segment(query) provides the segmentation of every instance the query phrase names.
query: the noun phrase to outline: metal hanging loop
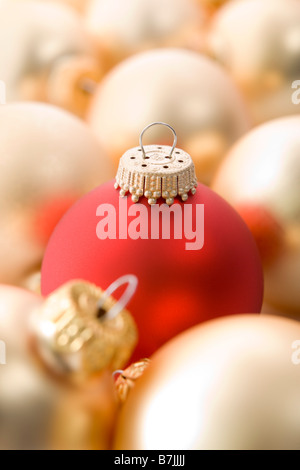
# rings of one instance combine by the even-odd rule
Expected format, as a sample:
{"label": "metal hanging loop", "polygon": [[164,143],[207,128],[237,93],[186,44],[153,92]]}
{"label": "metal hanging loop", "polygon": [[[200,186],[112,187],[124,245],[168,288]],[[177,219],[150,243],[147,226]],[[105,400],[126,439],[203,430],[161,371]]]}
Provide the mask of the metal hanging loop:
{"label": "metal hanging loop", "polygon": [[98,308],[101,308],[107,298],[111,296],[118,288],[127,283],[127,288],[122,296],[108,312],[103,316],[103,320],[110,320],[114,318],[124,309],[131,299],[135,292],[138,284],[138,280],[136,276],[131,274],[129,274],[121,277],[112,283],[105,291],[102,297],[98,303]]}
{"label": "metal hanging loop", "polygon": [[140,145],[143,155],[143,159],[147,158],[146,157],[146,154],[145,149],[142,142],[143,136],[146,131],[151,127],[155,125],[162,125],[168,127],[172,132],[174,136],[173,147],[172,145],[171,151],[169,157],[171,158],[175,148],[177,144],[177,135],[174,129],[169,124],[162,122],[153,122],[144,128],[140,135],[139,141]]}

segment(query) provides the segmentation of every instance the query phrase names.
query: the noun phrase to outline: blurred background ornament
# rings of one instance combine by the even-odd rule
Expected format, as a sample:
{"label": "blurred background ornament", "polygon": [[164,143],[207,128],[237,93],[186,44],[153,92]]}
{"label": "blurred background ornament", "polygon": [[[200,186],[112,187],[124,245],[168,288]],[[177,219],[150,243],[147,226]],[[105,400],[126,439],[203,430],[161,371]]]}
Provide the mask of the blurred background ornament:
{"label": "blurred background ornament", "polygon": [[300,347],[294,342],[300,338],[300,324],[290,319],[268,316],[242,315],[215,320],[193,328],[169,342],[154,355],[149,366],[131,392],[121,411],[115,438],[115,448],[125,450],[197,449],[220,450],[270,450],[299,449],[300,423],[299,389],[300,385],[299,364]]}
{"label": "blurred background ornament", "polygon": [[197,0],[200,5],[205,8],[206,8],[206,11],[211,15],[215,14],[215,13],[219,8],[223,6],[227,3],[229,3],[230,0]]}
{"label": "blurred background ornament", "polygon": [[161,47],[181,47],[196,50],[202,50],[204,45],[203,32],[205,17],[204,9],[199,6],[195,0],[90,0],[87,10],[85,22],[87,29],[97,41],[104,58],[104,67],[107,69],[129,56],[145,50]]}
{"label": "blurred background ornament", "polygon": [[[46,300],[34,294],[19,288],[0,285],[0,337],[6,349],[7,355],[6,364],[0,364],[0,449],[13,449],[106,449],[110,446],[117,408],[111,375],[114,367],[123,367],[129,358],[136,341],[136,329],[129,313],[123,307],[135,290],[137,280],[130,276],[118,280],[104,292],[100,289],[86,283],[73,282],[54,293]],[[126,281],[130,285],[118,302],[110,295]],[[69,340],[62,345],[63,336]],[[58,333],[57,338],[52,331]]]}
{"label": "blurred background ornament", "polygon": [[40,1],[53,3],[54,2],[63,4],[69,6],[82,13],[85,11],[90,0],[37,0]]}
{"label": "blurred background ornament", "polygon": [[48,102],[58,105],[80,116],[84,114],[91,96],[85,89],[85,80],[99,80],[102,74],[101,66],[96,46],[84,29],[79,15],[72,9],[58,3],[27,1],[5,2],[0,8],[0,63],[1,79],[6,83],[6,96],[7,102],[13,102],[21,100],[30,100]]}
{"label": "blurred background ornament", "polygon": [[222,6],[226,3],[229,3],[230,0],[198,0],[198,1],[200,4],[214,8],[218,8]]}
{"label": "blurred background ornament", "polygon": [[31,292],[12,286],[0,284],[0,339],[6,343],[8,354],[11,347],[19,352],[24,353],[27,349],[28,345],[29,323],[29,317],[33,310],[41,305],[42,301],[41,297]]}
{"label": "blurred background ornament", "polygon": [[[93,190],[74,205],[59,223],[48,244],[42,267],[42,294],[47,295],[61,285],[73,279],[83,279],[103,287],[125,273],[130,272],[139,279],[139,289],[129,305],[139,330],[139,343],[132,360],[149,356],[166,341],[188,327],[220,315],[250,312],[260,312],[263,290],[262,270],[258,252],[251,234],[238,214],[221,198],[204,185],[199,184],[195,193],[184,203],[178,198],[174,199],[172,206],[160,205],[149,206],[147,197],[141,197],[139,204],[135,204],[131,198],[122,198],[112,181]],[[165,146],[170,156],[171,146]],[[177,146],[173,152],[178,159]],[[164,211],[161,218],[159,211]]]}
{"label": "blurred background ornament", "polygon": [[[88,114],[88,122],[100,141],[115,163],[116,168],[122,154],[128,149],[136,145],[137,136],[148,123],[160,120],[168,123],[178,131],[178,146],[190,154],[194,161],[197,176],[200,182],[209,183],[218,164],[231,144],[249,129],[249,122],[247,112],[237,90],[231,80],[221,68],[209,59],[194,52],[176,49],[163,49],[140,54],[125,61],[110,72],[102,82],[95,95]],[[158,143],[166,143],[160,127],[156,127],[150,137]]]}
{"label": "blurred background ornament", "polygon": [[0,107],[0,256],[1,260],[0,271],[0,282],[18,284],[31,273],[39,269],[47,241],[53,229],[66,210],[84,193],[113,176],[110,163],[91,132],[83,122],[66,112],[48,105],[32,103],[17,103]]}
{"label": "blurred background ornament", "polygon": [[262,309],[262,313],[263,311],[265,315],[266,314],[275,316],[279,316],[289,318],[295,320],[297,320],[297,316],[295,319],[295,316],[291,313],[286,313],[286,311],[284,311],[274,307],[274,306],[269,304],[265,301],[263,304]]}
{"label": "blurred background ornament", "polygon": [[35,293],[39,295],[41,294],[41,274],[40,269],[36,269],[38,270],[32,270],[34,271],[28,273],[28,275],[22,279],[20,283],[20,287]]}
{"label": "blurred background ornament", "polygon": [[292,83],[300,78],[300,2],[296,0],[241,0],[231,2],[219,10],[213,20],[208,37],[208,47],[213,56],[226,67],[245,94],[255,122],[259,123],[282,116],[299,113],[299,109],[292,101]]}
{"label": "blurred background ornament", "polygon": [[22,449],[22,450],[43,448],[48,440],[51,417],[54,412],[58,395],[58,390],[54,383],[39,370],[35,361],[29,354],[29,318],[32,311],[41,305],[43,299],[34,294],[18,288],[0,285],[0,339],[5,342],[7,358],[5,365],[0,365],[0,449],[5,450]]}
{"label": "blurred background ornament", "polygon": [[213,189],[231,203],[244,219],[258,242],[264,267],[265,281],[265,297],[266,301],[281,310],[299,315],[300,311],[300,292],[299,288],[300,268],[300,164],[299,156],[300,148],[300,116],[290,116],[267,123],[253,130],[243,138],[232,148],[222,164],[213,183]]}

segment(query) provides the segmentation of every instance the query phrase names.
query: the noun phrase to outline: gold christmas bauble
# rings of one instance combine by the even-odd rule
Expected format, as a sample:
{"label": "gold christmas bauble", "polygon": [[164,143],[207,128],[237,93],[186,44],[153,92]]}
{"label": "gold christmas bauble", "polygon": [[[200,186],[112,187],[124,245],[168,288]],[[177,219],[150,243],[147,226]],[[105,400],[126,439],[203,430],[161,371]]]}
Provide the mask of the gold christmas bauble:
{"label": "gold christmas bauble", "polygon": [[257,241],[264,265],[265,283],[265,299],[279,309],[300,315],[300,292],[299,288],[300,276],[300,163],[299,155],[300,151],[300,116],[292,116],[268,122],[255,129],[245,136],[232,148],[220,167],[212,186],[214,190],[232,204],[245,220]]}
{"label": "gold christmas bauble", "polygon": [[9,356],[9,351],[10,347],[22,353],[23,353],[27,350],[29,329],[29,320],[31,312],[42,304],[42,298],[34,293],[12,286],[0,284],[0,340],[4,342],[6,346],[6,355]]}
{"label": "gold christmas bauble", "polygon": [[292,114],[299,113],[299,107],[294,103],[292,98],[294,91],[291,87],[295,81],[299,80],[300,40],[300,2],[295,0],[241,0],[231,2],[219,11],[215,16],[211,25],[208,37],[208,47],[212,55],[222,64],[226,67],[243,91],[252,113],[253,118],[256,123],[261,123],[270,119]]}
{"label": "gold christmas bauble", "polygon": [[[47,298],[45,302],[40,296],[18,288],[0,285],[0,450],[79,449],[109,449],[116,413],[116,404],[110,369],[98,370],[97,374],[76,385],[70,381],[68,372],[58,375],[56,369],[49,367],[49,362],[45,362],[36,343],[39,341],[37,315],[48,315],[58,313],[59,308],[63,309],[70,299],[67,295],[60,294],[57,304],[52,305]],[[65,360],[61,352],[49,347],[48,352],[58,364],[60,359]],[[89,355],[86,359],[86,368],[95,361],[95,351],[90,348]],[[73,367],[76,368],[76,355],[73,350]],[[88,296],[90,287],[86,283],[82,288],[86,288]],[[97,294],[99,300],[102,294],[98,289]],[[42,334],[46,334],[44,322]],[[61,310],[62,317],[66,311]]]}
{"label": "gold christmas bauble", "polygon": [[0,338],[2,347],[1,352],[5,351],[5,361],[0,360],[0,450],[37,449],[45,448],[48,441],[51,416],[55,409],[55,403],[58,397],[58,391],[54,384],[40,371],[34,360],[29,354],[29,320],[31,312],[42,304],[42,299],[34,294],[18,288],[0,285]]}
{"label": "gold christmas bauble", "polygon": [[53,2],[53,1],[61,3],[71,7],[82,13],[83,12],[85,11],[90,0],[38,0],[40,1],[44,1]]}
{"label": "gold christmas bauble", "polygon": [[57,3],[29,1],[30,0],[6,2],[0,6],[0,79],[5,83],[6,91],[6,102],[13,102],[21,100],[33,100],[53,103],[81,116],[85,113],[91,95],[85,89],[87,79],[99,80],[102,74],[101,67],[96,46],[84,29],[80,17],[73,9]]}
{"label": "gold christmas bauble", "polygon": [[106,68],[110,67],[130,55],[149,49],[160,47],[184,47],[196,50],[203,49],[203,29],[205,17],[203,9],[193,0],[91,0],[87,9],[85,22],[87,29],[96,40],[102,52]]}
{"label": "gold christmas bauble", "polygon": [[200,3],[206,5],[210,7],[219,7],[223,5],[227,2],[229,2],[229,0],[198,0]]}
{"label": "gold christmas bauble", "polygon": [[300,449],[300,411],[299,398],[300,376],[300,324],[293,320],[265,315],[241,315],[214,320],[195,327],[180,335],[161,348],[153,357],[151,363],[130,393],[120,415],[115,440],[115,449],[154,450],[207,450],[267,450]]}
{"label": "gold christmas bauble", "polygon": [[208,12],[212,14],[214,14],[216,10],[223,6],[227,3],[229,3],[230,0],[197,0],[200,5],[206,7]]}
{"label": "gold christmas bauble", "polygon": [[39,295],[41,294],[41,271],[39,270],[34,270],[31,272],[21,280],[20,287],[35,293]]}
{"label": "gold christmas bauble", "polygon": [[[98,88],[88,114],[88,122],[115,163],[116,168],[122,154],[128,149],[137,146],[136,137],[145,126],[154,121],[167,122],[178,131],[178,147],[183,149],[192,156],[199,181],[209,184],[218,164],[231,144],[249,129],[249,122],[246,110],[238,92],[230,79],[219,66],[209,59],[195,52],[177,49],[164,49],[143,53],[126,60],[109,73]],[[149,142],[167,143],[163,126],[156,126],[148,135]]]}
{"label": "gold christmas bauble", "polygon": [[110,163],[89,129],[82,121],[66,112],[48,105],[32,103],[21,103],[0,106],[0,260],[0,282],[17,284],[40,266],[46,244],[56,224],[64,213],[81,195],[114,176]]}

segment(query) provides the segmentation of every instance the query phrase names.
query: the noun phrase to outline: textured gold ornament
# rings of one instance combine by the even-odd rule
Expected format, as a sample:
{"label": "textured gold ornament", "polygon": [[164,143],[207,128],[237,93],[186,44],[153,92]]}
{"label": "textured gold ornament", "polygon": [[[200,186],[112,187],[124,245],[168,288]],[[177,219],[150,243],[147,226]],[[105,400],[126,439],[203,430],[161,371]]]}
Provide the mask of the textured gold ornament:
{"label": "textured gold ornament", "polygon": [[39,352],[43,358],[54,370],[81,378],[98,372],[109,367],[113,369],[122,367],[128,360],[137,342],[137,329],[133,319],[127,310],[123,309],[115,316],[109,315],[118,302],[96,286],[82,281],[73,281],[60,288],[48,297],[34,318],[34,324]]}
{"label": "textured gold ornament", "polygon": [[[142,132],[140,136],[140,146],[129,150],[121,157],[116,178],[115,189],[120,188],[120,196],[125,196],[127,192],[131,193],[131,198],[134,203],[138,202],[140,197],[144,196],[147,198],[150,205],[156,204],[158,198],[163,198],[169,206],[173,204],[175,196],[181,196],[182,201],[188,200],[188,193],[195,194],[197,185],[194,164],[189,154],[180,149],[176,149],[177,138],[175,130],[167,124],[160,122],[156,122],[147,126]],[[164,125],[171,129],[174,135],[173,147],[162,145],[150,145],[143,147],[142,138],[146,130],[153,126],[159,124]]]}
{"label": "textured gold ornament", "polygon": [[128,395],[130,391],[134,386],[137,379],[141,377],[146,369],[147,369],[151,362],[149,359],[146,358],[132,364],[127,368],[123,371],[115,371],[120,373],[115,383],[116,393],[117,391],[117,396],[121,403],[124,403],[127,399]]}

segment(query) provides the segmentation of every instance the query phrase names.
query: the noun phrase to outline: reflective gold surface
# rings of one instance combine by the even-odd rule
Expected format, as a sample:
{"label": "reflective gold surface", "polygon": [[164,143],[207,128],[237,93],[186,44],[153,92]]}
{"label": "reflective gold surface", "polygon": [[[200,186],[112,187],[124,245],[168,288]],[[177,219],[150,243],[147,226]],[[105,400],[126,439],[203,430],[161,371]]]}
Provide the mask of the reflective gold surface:
{"label": "reflective gold surface", "polygon": [[116,434],[115,449],[151,450],[218,449],[232,450],[287,449],[299,449],[300,423],[299,386],[300,380],[297,349],[292,349],[292,344],[300,338],[300,323],[288,319],[261,315],[245,315],[211,321],[187,331],[168,343],[153,356],[151,364],[132,390],[121,412]]}

